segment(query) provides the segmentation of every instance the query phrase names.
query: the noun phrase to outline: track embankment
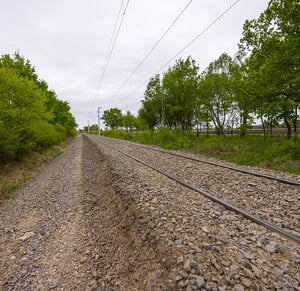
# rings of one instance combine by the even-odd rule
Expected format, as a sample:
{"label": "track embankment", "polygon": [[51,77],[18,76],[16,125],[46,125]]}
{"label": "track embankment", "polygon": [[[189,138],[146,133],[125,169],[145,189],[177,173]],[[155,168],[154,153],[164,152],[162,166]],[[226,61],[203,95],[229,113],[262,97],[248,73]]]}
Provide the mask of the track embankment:
{"label": "track embankment", "polygon": [[[300,278],[299,271],[300,257],[299,244],[270,231],[232,212],[185,187],[121,154],[105,143],[106,139],[95,136],[78,136],[71,146],[39,174],[25,185],[14,200],[3,203],[0,207],[0,290],[7,290],[205,290],[268,290],[272,289],[293,290],[300,290]],[[154,164],[170,169],[174,168],[174,160],[169,160],[173,165],[168,166],[168,159],[156,159]]]}
{"label": "track embankment", "polygon": [[47,166],[42,173],[38,174],[21,189],[14,200],[7,201],[0,206],[0,290],[170,290],[172,285],[169,275],[168,268],[170,264],[166,259],[168,250],[158,243],[146,244],[138,234],[142,226],[139,222],[141,215],[135,208],[126,192],[121,189],[116,193],[112,182],[118,178],[113,176],[109,170],[108,161],[92,143],[78,136],[73,144],[61,155]]}

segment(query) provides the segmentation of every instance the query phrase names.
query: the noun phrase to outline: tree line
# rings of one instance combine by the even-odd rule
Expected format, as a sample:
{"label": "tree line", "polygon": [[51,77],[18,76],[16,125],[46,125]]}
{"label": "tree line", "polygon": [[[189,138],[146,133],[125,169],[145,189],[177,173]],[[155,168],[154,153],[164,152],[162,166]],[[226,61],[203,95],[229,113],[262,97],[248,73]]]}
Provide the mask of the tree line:
{"label": "tree line", "polygon": [[[133,115],[130,111],[127,111],[124,115],[121,110],[117,108],[112,108],[108,110],[104,110],[103,114],[101,118],[104,122],[105,126],[113,130],[121,128],[125,128],[127,132],[128,131],[137,130],[143,128],[143,125],[141,124],[141,120]],[[91,132],[98,132],[98,125],[94,124],[93,125],[84,127],[84,131],[86,132],[90,131]]]}
{"label": "tree line", "polygon": [[147,86],[138,116],[150,130],[161,127],[180,128],[183,132],[203,126],[208,129],[213,126],[218,134],[223,134],[226,128],[240,128],[240,135],[245,135],[248,128],[252,127],[256,120],[259,120],[265,132],[272,132],[272,128],[282,121],[287,129],[288,137],[290,137],[293,130],[296,134],[300,99],[300,74],[299,70],[300,46],[300,12],[298,0],[271,0],[266,10],[256,19],[246,21],[243,27],[243,34],[238,47],[238,52],[233,58],[224,52],[217,60],[210,63],[206,69],[199,74],[199,67],[191,56],[186,59],[180,59],[161,76],[157,75],[151,78]]}
{"label": "tree line", "polygon": [[46,82],[40,79],[31,63],[18,53],[16,53],[12,56],[7,54],[0,57],[0,163],[16,160],[21,160],[33,151],[40,151],[44,149],[60,142],[68,136],[75,134],[77,125],[73,116],[70,111],[70,107],[67,102],[59,100],[55,92],[49,88]]}

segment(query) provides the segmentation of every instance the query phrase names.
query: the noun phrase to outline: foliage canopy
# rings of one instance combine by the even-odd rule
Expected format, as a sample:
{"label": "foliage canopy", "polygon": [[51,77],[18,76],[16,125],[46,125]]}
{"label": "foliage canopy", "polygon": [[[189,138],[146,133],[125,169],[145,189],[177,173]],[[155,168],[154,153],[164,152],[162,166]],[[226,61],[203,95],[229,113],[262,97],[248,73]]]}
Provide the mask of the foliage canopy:
{"label": "foliage canopy", "polygon": [[70,108],[67,102],[60,101],[57,97],[54,91],[49,90],[46,81],[39,80],[38,76],[28,60],[27,61],[17,53],[12,57],[9,55],[3,55],[0,59],[0,119],[1,123],[0,132],[0,163],[6,162],[12,160],[20,160],[27,156],[31,151],[39,151],[61,141],[68,135],[75,134],[76,121],[70,112]]}

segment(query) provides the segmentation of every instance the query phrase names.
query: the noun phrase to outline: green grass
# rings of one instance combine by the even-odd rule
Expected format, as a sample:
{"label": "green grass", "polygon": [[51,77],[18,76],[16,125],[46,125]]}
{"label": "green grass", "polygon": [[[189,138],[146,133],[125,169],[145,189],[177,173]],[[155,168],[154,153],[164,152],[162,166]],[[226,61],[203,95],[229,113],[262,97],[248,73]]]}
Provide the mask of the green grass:
{"label": "green grass", "polygon": [[289,141],[285,135],[278,134],[273,136],[253,135],[247,135],[243,138],[238,135],[230,135],[222,136],[212,135],[208,138],[204,135],[200,135],[197,139],[193,132],[184,135],[179,131],[164,128],[153,132],[148,131],[140,132],[110,131],[103,132],[106,136],[138,142],[146,144],[151,144],[159,146],[166,149],[183,150],[221,159],[243,165],[247,165],[254,166],[298,174],[300,174],[300,138],[295,141],[292,137]]}
{"label": "green grass", "polygon": [[74,139],[70,137],[61,143],[39,153],[39,152],[32,153],[30,156],[22,161],[16,162],[12,162],[5,164],[0,164],[0,203],[5,200],[14,198],[16,191],[42,167],[43,165],[52,160],[60,154],[71,142]]}

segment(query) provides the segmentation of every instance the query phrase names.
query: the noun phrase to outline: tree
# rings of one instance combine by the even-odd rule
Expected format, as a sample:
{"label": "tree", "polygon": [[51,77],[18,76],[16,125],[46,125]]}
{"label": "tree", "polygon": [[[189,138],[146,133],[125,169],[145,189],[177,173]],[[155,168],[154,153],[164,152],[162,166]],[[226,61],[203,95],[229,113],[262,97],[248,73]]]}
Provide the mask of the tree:
{"label": "tree", "polygon": [[0,133],[0,162],[6,162],[10,160],[20,160],[33,151],[41,150],[61,141],[67,134],[75,134],[75,129],[76,125],[75,120],[70,111],[69,105],[65,102],[58,100],[54,92],[48,90],[47,82],[39,80],[34,68],[31,64],[17,53],[13,58],[6,54],[0,58],[0,118],[1,122]]}
{"label": "tree", "polygon": [[[249,71],[249,77],[253,80],[255,84],[253,88],[257,87],[261,89],[257,96],[257,104],[261,103],[262,96],[266,103],[273,103],[272,108],[277,111],[274,113],[274,119],[283,119],[287,128],[289,138],[291,134],[291,128],[290,123],[294,124],[294,130],[296,133],[297,116],[297,112],[300,102],[300,71],[299,67],[300,59],[299,55],[300,45],[300,22],[299,18],[300,12],[299,0],[271,0],[268,5],[267,9],[261,14],[257,20],[247,20],[244,25],[243,37],[240,42],[239,46],[241,51],[248,55]],[[265,108],[269,111],[269,106]],[[267,112],[262,115],[270,114]]]}
{"label": "tree", "polygon": [[164,98],[161,85],[160,76],[156,75],[155,77],[151,78],[147,86],[146,90],[144,94],[144,99],[142,102],[142,107],[139,111],[139,118],[146,124],[149,129],[154,129],[155,127],[164,126],[164,101],[163,103]]}
{"label": "tree", "polygon": [[12,69],[19,77],[27,79],[32,81],[37,84],[39,83],[38,76],[36,73],[35,69],[31,64],[29,60],[25,60],[25,58],[20,55],[19,52],[16,52],[13,58],[8,54],[3,55],[0,59],[0,67],[10,69]]}
{"label": "tree", "polygon": [[199,68],[194,60],[189,56],[186,60],[181,59],[177,60],[174,66],[168,69],[168,71],[164,74],[162,84],[163,82],[164,102],[166,122],[170,127],[180,127],[184,133],[192,128],[195,114],[195,107],[197,103],[197,98],[198,94],[197,90],[198,86],[199,78],[198,72]]}
{"label": "tree", "polygon": [[137,119],[136,117],[132,115],[130,111],[127,111],[125,116],[124,114],[123,117],[122,124],[125,128],[127,132],[129,128],[130,132],[131,130],[132,132],[133,128],[137,128],[138,124],[137,123]]}
{"label": "tree", "polygon": [[112,108],[108,110],[104,110],[103,114],[101,118],[103,121],[104,119],[104,124],[109,127],[113,130],[118,128],[122,126],[122,118],[123,120],[122,112],[120,109],[116,108]]}
{"label": "tree", "polygon": [[233,95],[231,88],[231,78],[229,69],[232,61],[228,55],[224,53],[215,61],[211,63],[207,69],[202,75],[200,83],[199,88],[201,103],[205,105],[205,107],[210,114],[211,119],[214,124],[217,134],[223,135],[225,127],[229,125],[235,115],[236,107],[234,102]]}
{"label": "tree", "polygon": [[46,93],[47,99],[46,104],[48,112],[49,111],[53,114],[53,118],[50,122],[56,126],[58,130],[62,131],[64,135],[70,135],[74,134],[74,129],[75,129],[77,125],[75,119],[71,113],[70,110],[71,109],[68,103],[69,102],[59,100],[57,97],[55,92],[51,90],[47,90]]}
{"label": "tree", "polygon": [[[46,100],[46,96],[36,88],[34,83],[30,80],[19,77],[12,69],[6,68],[0,68],[0,120],[4,122],[0,132],[1,138],[0,150],[1,162],[13,159],[21,159],[36,148],[46,146],[56,142],[51,139],[53,132],[53,128],[48,122],[52,118],[51,114],[47,112],[44,104]],[[47,134],[49,136],[47,141]]]}
{"label": "tree", "polygon": [[239,116],[240,134],[241,138],[246,135],[248,129],[251,128],[253,121],[253,114],[256,110],[256,106],[254,101],[256,96],[253,92],[251,80],[248,76],[248,69],[247,63],[242,61],[242,57],[238,53],[235,58],[231,63],[229,67],[231,78],[231,87],[234,100],[237,106]]}

